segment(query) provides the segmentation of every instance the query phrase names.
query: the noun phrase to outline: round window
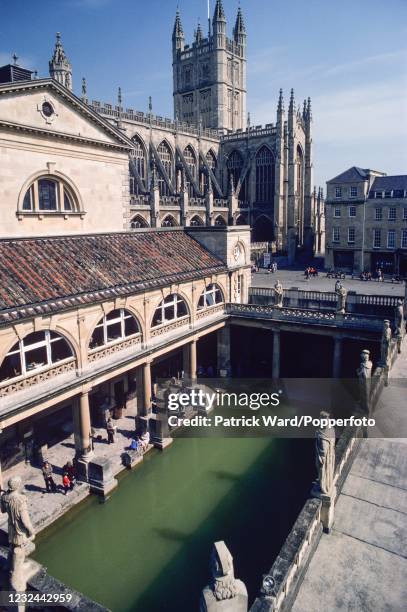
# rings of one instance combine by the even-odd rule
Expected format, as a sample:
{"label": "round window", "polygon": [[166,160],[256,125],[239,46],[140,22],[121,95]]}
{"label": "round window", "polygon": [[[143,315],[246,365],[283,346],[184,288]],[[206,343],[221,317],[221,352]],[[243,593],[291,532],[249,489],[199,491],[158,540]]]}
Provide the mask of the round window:
{"label": "round window", "polygon": [[45,101],[42,105],[42,110],[43,114],[47,117],[50,117],[54,114],[54,110],[52,106],[49,102]]}

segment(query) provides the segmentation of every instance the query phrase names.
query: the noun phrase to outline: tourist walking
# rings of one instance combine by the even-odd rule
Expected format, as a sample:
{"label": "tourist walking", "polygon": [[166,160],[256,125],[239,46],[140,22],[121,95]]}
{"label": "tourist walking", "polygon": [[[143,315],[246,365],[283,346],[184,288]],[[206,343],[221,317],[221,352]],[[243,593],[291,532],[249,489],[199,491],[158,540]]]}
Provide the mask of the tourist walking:
{"label": "tourist walking", "polygon": [[68,491],[71,490],[72,490],[71,483],[69,476],[67,472],[66,472],[63,474],[62,483],[64,491],[64,495],[67,495]]}
{"label": "tourist walking", "polygon": [[111,418],[109,418],[107,422],[107,426],[106,427],[108,439],[108,444],[114,443],[115,426],[114,425]]}
{"label": "tourist walking", "polygon": [[76,483],[76,471],[71,461],[68,461],[63,468],[63,473],[69,474],[68,475],[70,483],[70,488],[72,491]]}
{"label": "tourist walking", "polygon": [[56,492],[57,488],[57,487],[53,478],[52,473],[53,475],[52,468],[52,467],[48,461],[44,461],[42,468],[42,472],[47,492]]}

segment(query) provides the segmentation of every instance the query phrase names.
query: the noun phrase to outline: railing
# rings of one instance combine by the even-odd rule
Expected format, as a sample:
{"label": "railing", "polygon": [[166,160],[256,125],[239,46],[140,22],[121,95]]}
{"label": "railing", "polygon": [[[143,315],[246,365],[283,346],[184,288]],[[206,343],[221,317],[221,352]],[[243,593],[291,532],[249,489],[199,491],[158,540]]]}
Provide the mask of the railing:
{"label": "railing", "polygon": [[7,397],[18,391],[24,390],[33,386],[69,372],[74,372],[76,369],[76,360],[73,358],[60,365],[56,365],[47,369],[33,374],[0,387],[0,397]]}
{"label": "railing", "polygon": [[163,324],[152,329],[150,333],[150,337],[153,338],[170,332],[181,327],[189,324],[189,315],[184,317],[176,320],[166,324]]}
{"label": "railing", "polygon": [[236,130],[236,132],[229,133],[221,136],[221,142],[227,142],[242,139],[246,139],[249,137],[253,137],[270,136],[276,134],[276,127],[272,124],[266,124],[264,127],[260,126],[251,127],[245,130]]}
{"label": "railing", "polygon": [[[251,251],[262,250],[268,251],[271,252],[273,243],[271,242],[251,242],[250,246],[251,250]],[[262,288],[249,288],[252,289],[264,289]],[[267,288],[263,288],[267,290],[269,289]]]}
{"label": "railing", "polygon": [[200,320],[207,317],[215,315],[215,314],[224,313],[225,309],[225,304],[219,304],[219,305],[206,308],[207,309],[198,310],[196,314],[196,320]]}
{"label": "railing", "polygon": [[130,198],[130,205],[133,206],[150,206],[149,201],[149,196],[147,195],[131,195]]}
{"label": "railing", "polygon": [[228,201],[227,199],[219,198],[215,198],[213,202],[214,202],[214,207],[223,207],[227,208],[228,206]]}
{"label": "railing", "polygon": [[99,349],[95,349],[90,352],[88,356],[88,362],[92,363],[130,347],[141,346],[141,334],[136,335],[138,336],[132,338],[126,339],[120,342],[102,347]]}
{"label": "railing", "polygon": [[206,203],[205,198],[199,197],[191,197],[189,200],[189,205],[192,207],[205,207],[206,205]]}
{"label": "railing", "polygon": [[[393,311],[398,302],[401,298],[396,296],[377,296],[360,294],[353,292],[348,292],[346,303],[346,310],[353,313],[364,314],[366,311],[366,316],[369,314],[381,313],[383,317],[393,316]],[[284,299],[284,306],[291,307],[296,307],[321,310],[328,310],[334,308],[337,300],[337,295],[333,292],[326,292],[307,290],[302,290],[295,288],[288,288],[283,291]],[[249,302],[260,305],[274,304],[274,289],[263,287],[249,287]]]}
{"label": "railing", "polygon": [[219,140],[220,136],[216,129],[204,128],[199,128],[184,122],[178,121],[147,113],[142,112],[129,108],[125,108],[93,100],[89,105],[92,110],[100,114],[117,119],[128,120],[134,122],[140,123],[183,133],[196,136],[200,135],[212,139]]}
{"label": "railing", "polygon": [[179,207],[180,203],[180,199],[179,196],[160,196],[159,202],[160,206],[167,207]]}
{"label": "railing", "polygon": [[307,324],[330,325],[338,327],[364,328],[374,331],[382,329],[383,323],[381,318],[375,316],[355,314],[351,313],[339,314],[334,311],[321,311],[309,309],[286,307],[281,308],[267,305],[243,304],[238,304],[232,303],[227,305],[227,313],[234,316],[249,316],[252,318],[265,318],[280,321],[302,322]]}

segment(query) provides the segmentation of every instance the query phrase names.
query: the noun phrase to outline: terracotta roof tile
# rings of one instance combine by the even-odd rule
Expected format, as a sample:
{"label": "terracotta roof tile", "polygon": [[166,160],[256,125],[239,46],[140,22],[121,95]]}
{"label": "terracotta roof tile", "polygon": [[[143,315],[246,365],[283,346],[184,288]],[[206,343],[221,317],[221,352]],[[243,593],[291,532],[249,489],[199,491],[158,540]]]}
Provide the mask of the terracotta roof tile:
{"label": "terracotta roof tile", "polygon": [[35,313],[53,312],[80,304],[109,298],[222,271],[226,268],[224,263],[182,230],[170,230],[86,235],[63,237],[0,240],[0,322],[8,322],[28,315],[27,305],[35,308]]}

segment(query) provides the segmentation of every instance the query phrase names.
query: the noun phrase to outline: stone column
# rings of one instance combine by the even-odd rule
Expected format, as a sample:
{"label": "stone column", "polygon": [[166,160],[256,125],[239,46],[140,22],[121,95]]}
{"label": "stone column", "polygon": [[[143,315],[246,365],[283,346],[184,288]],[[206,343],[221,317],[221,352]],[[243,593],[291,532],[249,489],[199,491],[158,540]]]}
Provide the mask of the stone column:
{"label": "stone column", "polygon": [[334,339],[333,363],[333,378],[340,378],[341,371],[342,349],[342,338],[337,335]]}
{"label": "stone column", "polygon": [[76,399],[73,411],[75,447],[77,458],[84,459],[88,458],[91,453],[91,425],[89,403],[89,396],[87,391],[83,391]]}
{"label": "stone column", "polygon": [[192,341],[183,346],[183,366],[186,378],[190,380],[192,383],[196,382],[197,376],[197,340]]}
{"label": "stone column", "polygon": [[151,407],[151,362],[148,361],[136,369],[136,382],[137,396],[138,416],[143,416],[147,415]]}
{"label": "stone column", "polygon": [[273,346],[272,369],[272,378],[280,378],[280,330],[273,330]]}
{"label": "stone column", "polygon": [[230,325],[226,325],[217,331],[217,351],[218,371],[220,376],[225,377],[230,376],[231,372],[230,349]]}

